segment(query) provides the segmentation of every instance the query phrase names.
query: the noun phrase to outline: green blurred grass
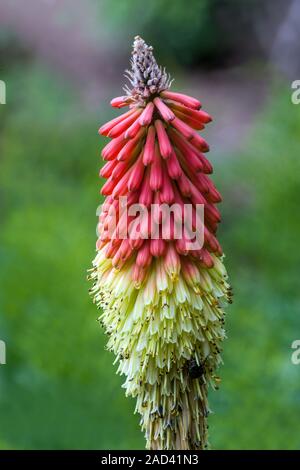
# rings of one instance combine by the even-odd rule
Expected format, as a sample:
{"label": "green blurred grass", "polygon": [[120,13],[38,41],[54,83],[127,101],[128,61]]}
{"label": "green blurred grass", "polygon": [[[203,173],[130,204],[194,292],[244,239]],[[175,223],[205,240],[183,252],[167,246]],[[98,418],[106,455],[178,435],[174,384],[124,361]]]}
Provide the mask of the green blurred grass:
{"label": "green blurred grass", "polygon": [[[96,218],[94,214],[99,201],[97,176],[101,142],[97,135],[97,125],[105,120],[106,115],[84,113],[73,92],[48,71],[30,68],[21,71],[15,70],[6,78],[14,103],[1,107],[0,208],[1,223],[0,242],[0,338],[7,342],[7,365],[0,368],[0,448],[53,449],[73,448],[112,449],[143,448],[143,438],[139,431],[138,417],[133,415],[134,402],[124,397],[121,378],[114,375],[113,356],[104,350],[106,340],[96,321],[97,312],[88,296],[87,270],[94,254]],[[238,449],[245,448],[300,448],[297,418],[300,410],[299,369],[290,363],[291,342],[299,336],[299,297],[298,290],[300,221],[298,216],[300,120],[298,107],[290,105],[289,90],[274,86],[272,100],[260,117],[244,150],[238,155],[215,162],[216,181],[224,196],[222,211],[224,220],[220,233],[235,294],[234,304],[228,310],[228,338],[224,351],[225,364],[221,372],[223,382],[220,392],[210,393],[214,413],[210,419],[213,448]]]}
{"label": "green blurred grass", "polygon": [[300,222],[298,212],[300,181],[299,147],[300,143],[300,108],[290,103],[290,91],[287,85],[276,83],[270,90],[269,104],[259,117],[242,151],[217,169],[217,182],[225,197],[222,211],[224,220],[221,235],[225,251],[228,255],[227,264],[235,294],[234,303],[228,310],[229,315],[227,325],[229,338],[224,351],[223,385],[219,398],[214,396],[212,401],[216,414],[212,419],[214,445],[219,448],[254,449],[294,449],[300,447],[300,439],[297,431],[300,406],[300,394],[299,369],[290,362],[291,342],[300,335],[299,308],[299,271],[300,253],[299,248]]}

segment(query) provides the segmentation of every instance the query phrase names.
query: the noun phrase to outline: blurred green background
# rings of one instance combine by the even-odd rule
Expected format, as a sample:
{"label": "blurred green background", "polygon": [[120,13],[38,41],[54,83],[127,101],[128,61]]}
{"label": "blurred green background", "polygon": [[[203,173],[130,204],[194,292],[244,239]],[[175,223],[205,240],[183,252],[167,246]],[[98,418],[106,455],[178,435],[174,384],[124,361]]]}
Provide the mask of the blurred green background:
{"label": "blurred green background", "polygon": [[300,23],[299,2],[235,0],[152,1],[146,6],[137,0],[109,1],[30,0],[26,2],[1,0],[0,9],[0,79],[5,81],[7,89],[6,105],[0,105],[0,336],[7,346],[7,365],[0,365],[0,449],[136,449],[144,446],[132,400],[125,398],[112,356],[105,349],[106,340],[96,321],[98,314],[89,297],[86,270],[93,259],[96,236],[96,207],[100,202],[98,172],[101,165],[100,153],[105,141],[97,135],[98,126],[116,114],[109,106],[109,99],[120,92],[124,83],[123,70],[128,64],[133,35],[139,34],[155,46],[157,58],[176,79],[172,89],[194,94],[215,117],[206,134],[211,146],[210,158],[215,168],[215,180],[224,198],[221,210],[224,218],[219,231],[235,296],[227,318],[228,339],[224,345],[224,365],[221,370],[222,384],[219,392],[210,392],[213,414],[210,419],[211,445],[216,449],[300,449],[300,368],[291,363],[291,343],[300,337],[299,306],[300,227],[299,212],[300,178],[300,106],[291,104],[291,81],[300,78],[299,41],[293,28]]}

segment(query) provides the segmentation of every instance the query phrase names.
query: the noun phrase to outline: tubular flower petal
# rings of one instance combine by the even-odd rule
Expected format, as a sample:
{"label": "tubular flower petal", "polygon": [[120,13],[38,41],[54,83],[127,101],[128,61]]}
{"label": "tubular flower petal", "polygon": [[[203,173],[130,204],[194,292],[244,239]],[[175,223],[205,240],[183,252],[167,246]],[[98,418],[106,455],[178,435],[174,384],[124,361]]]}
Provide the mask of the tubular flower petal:
{"label": "tubular flower petal", "polygon": [[123,134],[117,138],[114,139],[105,146],[102,151],[102,156],[104,160],[111,160],[115,158],[118,154],[120,150],[124,147],[127,141],[124,136],[124,134]]}
{"label": "tubular flower petal", "polygon": [[130,126],[126,131],[125,134],[125,138],[127,138],[131,139],[136,136],[141,127],[141,125],[138,119],[136,119]]}
{"label": "tubular flower petal", "polygon": [[161,120],[156,120],[155,123],[155,127],[157,135],[159,146],[161,156],[165,159],[166,159],[170,156],[172,152],[172,148],[166,131],[164,126]]}
{"label": "tubular flower petal", "polygon": [[100,127],[98,133],[102,135],[107,136],[108,134],[114,126],[125,120],[128,117],[133,114],[135,110],[133,109],[132,109],[127,112],[113,119],[104,125]]}
{"label": "tubular flower petal", "polygon": [[[141,110],[137,109],[137,110],[133,112],[133,113],[123,120],[117,124],[108,132],[107,136],[111,138],[117,137],[121,135],[124,131],[126,131],[137,118],[141,112]],[[127,138],[126,133],[125,134],[125,138]]]}
{"label": "tubular flower petal", "polygon": [[111,161],[108,161],[102,168],[100,172],[100,176],[104,178],[108,178],[111,176],[114,169],[117,163],[116,159]]}
{"label": "tubular flower petal", "polygon": [[150,126],[148,129],[146,141],[144,150],[143,159],[144,165],[146,166],[149,164],[153,163],[154,159],[155,149],[155,130],[154,126]]}
{"label": "tubular flower petal", "polygon": [[[102,149],[102,156],[107,162],[100,171],[100,176],[107,179],[101,191],[106,197],[99,216],[98,226],[99,236],[96,246],[97,252],[89,276],[93,282],[90,292],[96,304],[101,310],[99,321],[109,336],[107,348],[115,354],[119,374],[124,375],[126,395],[136,398],[136,411],[141,415],[141,427],[145,435],[147,449],[193,450],[206,448],[208,443],[207,420],[209,414],[208,395],[209,388],[217,389],[220,380],[215,373],[221,362],[221,346],[225,336],[224,323],[225,319],[224,306],[231,301],[231,291],[223,261],[222,249],[216,237],[220,214],[215,204],[221,201],[221,196],[208,176],[212,171],[212,166],[203,153],[209,150],[208,145],[198,133],[212,118],[204,111],[200,110],[201,102],[187,95],[169,91],[171,81],[165,70],[157,65],[152,49],[139,36],[134,40],[131,70],[126,72],[131,86],[125,88],[126,95],[115,98],[111,103],[114,108],[129,106],[130,110],[100,127],[99,133],[113,139]],[[202,232],[202,244],[193,245]],[[198,210],[198,204],[203,210],[203,218]]]}
{"label": "tubular flower petal", "polygon": [[153,102],[164,120],[167,121],[171,121],[175,118],[175,114],[173,112],[160,98],[156,97],[157,98],[154,98]]}
{"label": "tubular flower petal", "polygon": [[128,182],[128,191],[137,191],[142,182],[143,178],[144,170],[145,168],[143,163],[142,154],[138,159],[131,171],[131,173]]}
{"label": "tubular flower petal", "polygon": [[121,97],[117,97],[113,99],[112,99],[110,103],[112,107],[115,107],[120,108],[126,106],[130,103],[130,97],[128,96],[119,96]]}
{"label": "tubular flower petal", "polygon": [[176,117],[171,123],[173,127],[179,131],[187,140],[192,140],[192,139],[194,135],[194,130],[184,122],[180,119]]}
{"label": "tubular flower petal", "polygon": [[154,105],[153,102],[149,102],[144,109],[139,119],[140,125],[143,126],[147,126],[151,123],[154,109]]}
{"label": "tubular flower petal", "polygon": [[161,93],[161,96],[164,98],[173,100],[183,104],[184,105],[190,108],[195,109],[200,109],[201,107],[201,102],[196,99],[187,95],[180,93],[171,92],[167,90]]}
{"label": "tubular flower petal", "polygon": [[208,123],[212,121],[212,117],[206,112],[202,110],[198,110],[192,109],[179,103],[175,101],[167,101],[168,104],[171,108],[175,114],[180,113],[184,115],[188,116],[193,119],[203,123]]}
{"label": "tubular flower petal", "polygon": [[154,191],[159,191],[162,187],[163,179],[162,162],[158,146],[157,144],[155,145],[154,160],[151,166],[150,175],[150,188]]}

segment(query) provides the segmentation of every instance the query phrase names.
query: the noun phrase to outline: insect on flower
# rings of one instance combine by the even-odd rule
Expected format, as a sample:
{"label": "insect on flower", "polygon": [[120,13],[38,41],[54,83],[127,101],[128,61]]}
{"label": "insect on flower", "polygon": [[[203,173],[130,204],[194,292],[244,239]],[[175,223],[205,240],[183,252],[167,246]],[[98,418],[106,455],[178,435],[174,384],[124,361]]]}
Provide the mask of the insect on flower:
{"label": "insect on flower", "polygon": [[197,379],[202,377],[205,372],[205,362],[206,362],[208,358],[206,358],[202,363],[198,364],[197,365],[197,361],[195,359],[191,359],[188,364],[188,368],[189,376],[193,379]]}

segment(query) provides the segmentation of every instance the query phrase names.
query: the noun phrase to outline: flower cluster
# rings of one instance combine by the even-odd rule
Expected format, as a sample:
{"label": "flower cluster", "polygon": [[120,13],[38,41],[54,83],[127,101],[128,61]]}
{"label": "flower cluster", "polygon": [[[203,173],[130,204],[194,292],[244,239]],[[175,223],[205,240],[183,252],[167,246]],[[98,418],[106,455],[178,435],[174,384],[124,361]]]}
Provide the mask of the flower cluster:
{"label": "flower cluster", "polygon": [[[216,236],[220,214],[215,204],[221,201],[221,197],[211,180],[212,166],[204,154],[210,149],[199,133],[211,119],[196,99],[186,95],[169,91],[170,78],[156,63],[151,49],[141,38],[136,37],[133,50],[132,70],[129,74],[132,89],[127,89],[127,94],[112,100],[111,105],[118,108],[128,106],[129,110],[101,127],[99,133],[112,139],[103,149],[102,155],[106,163],[99,174],[107,180],[101,191],[106,197],[99,219],[99,238],[97,242],[97,253],[89,276],[94,282],[91,292],[95,302],[102,311],[99,319],[109,336],[108,349],[115,353],[119,372],[127,377],[124,386],[127,395],[136,397],[136,410],[141,416],[141,426],[145,433],[148,449],[201,449],[207,446],[208,387],[217,388],[220,380],[215,372],[221,362],[221,344],[225,336],[223,306],[232,299],[223,260],[222,250]],[[190,221],[192,229],[198,227],[196,206],[200,204],[204,206],[203,233],[203,246],[192,250],[188,241],[193,237],[184,226],[181,238],[175,238],[176,227],[183,224],[177,210],[191,204]],[[119,200],[126,195],[129,208],[138,203],[148,208],[155,204],[156,210],[136,216],[120,212]],[[165,205],[175,207],[166,222],[163,211]],[[107,229],[114,213],[116,227],[113,234]],[[129,229],[126,237],[119,236],[126,225]],[[157,228],[155,238],[151,237],[153,225]],[[168,235],[162,230],[167,222]]]}

